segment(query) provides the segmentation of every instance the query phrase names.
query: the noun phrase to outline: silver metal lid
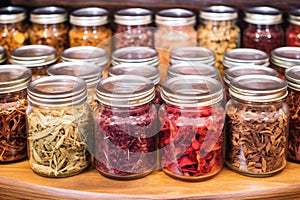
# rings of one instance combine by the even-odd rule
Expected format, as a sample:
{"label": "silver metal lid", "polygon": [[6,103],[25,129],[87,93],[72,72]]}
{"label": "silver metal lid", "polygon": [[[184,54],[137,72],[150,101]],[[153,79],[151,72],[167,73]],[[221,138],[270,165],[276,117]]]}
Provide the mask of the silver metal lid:
{"label": "silver metal lid", "polygon": [[295,65],[297,66],[293,66],[288,69],[285,70],[285,78],[288,82],[288,87],[298,91],[300,91],[300,65]]}
{"label": "silver metal lid", "polygon": [[118,24],[125,25],[143,25],[152,23],[152,17],[153,13],[150,10],[142,8],[128,8],[126,9],[122,9],[117,11],[114,16],[114,22]]}
{"label": "silver metal lid", "polygon": [[27,45],[16,48],[12,51],[10,57],[10,61],[12,64],[23,65],[27,67],[45,66],[54,63],[57,59],[57,54],[56,49],[50,46],[46,45]]}
{"label": "silver metal lid", "polygon": [[13,6],[10,6],[6,7],[1,7],[0,10],[0,23],[4,24],[9,23],[14,23],[18,22],[23,21],[26,17],[27,16],[26,11],[23,7]]}
{"label": "silver metal lid", "polygon": [[129,75],[133,75],[142,76],[149,79],[156,85],[160,82],[160,74],[159,70],[155,67],[148,65],[144,65],[132,63],[121,63],[123,64],[116,65],[109,68],[108,73],[109,76]]}
{"label": "silver metal lid", "polygon": [[119,76],[110,77],[101,80],[98,84],[96,88],[96,96],[98,101],[103,104],[111,106],[120,107],[129,107],[141,105],[151,102],[155,95],[155,91],[153,82],[147,78],[141,76],[131,75],[121,75]]}
{"label": "silver metal lid", "polygon": [[87,7],[85,8],[81,8],[73,11],[70,15],[70,23],[74,25],[81,26],[98,26],[106,24],[109,22],[109,11],[105,9],[96,7]]}
{"label": "silver metal lid", "polygon": [[228,6],[223,6],[219,5],[217,6],[212,6],[206,7],[202,9],[199,11],[199,15],[200,19],[212,20],[219,21],[230,20],[234,20],[238,18],[238,14],[237,10],[233,8]]}
{"label": "silver metal lid", "polygon": [[34,23],[41,24],[53,24],[65,22],[68,20],[68,14],[67,10],[61,7],[51,6],[47,6],[49,7],[42,7],[34,9],[30,14],[30,21]]}
{"label": "silver metal lid", "polygon": [[6,65],[0,65],[0,94],[8,93],[13,92],[19,91],[23,89],[26,89],[31,80],[32,74],[31,70],[25,67],[26,66],[8,64]]}
{"label": "silver metal lid", "polygon": [[7,59],[7,57],[6,48],[2,46],[0,46],[0,63],[4,63]]}
{"label": "silver metal lid", "polygon": [[160,25],[171,26],[177,26],[192,25],[196,23],[196,19],[195,15],[192,11],[184,9],[176,8],[170,8],[172,9],[167,9],[161,10],[155,14],[155,23]]}
{"label": "silver metal lid", "polygon": [[291,24],[300,25],[300,9],[296,9],[291,11],[290,11],[288,15],[288,20]]}
{"label": "silver metal lid", "polygon": [[270,25],[278,24],[282,22],[282,12],[278,9],[272,7],[264,6],[260,6],[256,7],[248,8],[245,12],[245,16],[244,20],[249,23],[251,24]]}
{"label": "silver metal lid", "polygon": [[92,63],[84,62],[64,62],[62,63],[58,63],[49,67],[47,70],[48,75],[67,75],[74,76],[78,77],[82,79],[87,83],[87,87],[94,86],[96,85],[101,78],[103,69],[101,68],[96,65]]}
{"label": "silver metal lid", "polygon": [[84,80],[74,76],[57,75],[53,76],[44,77],[37,79],[31,82],[28,86],[28,101],[35,105],[46,106],[56,106],[54,107],[65,106],[76,105],[84,102],[87,98],[87,86]]}
{"label": "silver metal lid", "polygon": [[271,61],[274,65],[279,66],[283,68],[288,68],[295,65],[300,65],[300,47],[280,47],[273,50],[272,49],[271,56]]}
{"label": "silver metal lid", "polygon": [[165,102],[176,106],[189,107],[207,106],[215,104],[221,102],[224,96],[222,84],[218,81],[214,79],[209,77],[191,76],[184,76],[182,77],[177,77],[169,79],[162,85],[161,97]]}
{"label": "silver metal lid", "polygon": [[288,93],[287,90],[287,81],[274,76],[264,75],[243,75],[245,76],[240,76],[232,79],[230,83],[229,92],[232,98],[235,98],[247,101],[254,102],[268,102],[280,100],[286,97]]}

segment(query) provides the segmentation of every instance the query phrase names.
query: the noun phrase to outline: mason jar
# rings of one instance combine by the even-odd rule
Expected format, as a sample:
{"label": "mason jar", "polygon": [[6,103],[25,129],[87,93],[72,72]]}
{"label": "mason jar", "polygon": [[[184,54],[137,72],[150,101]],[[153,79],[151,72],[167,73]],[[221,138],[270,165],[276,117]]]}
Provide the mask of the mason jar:
{"label": "mason jar", "polygon": [[87,97],[87,87],[85,81],[77,77],[60,75],[61,76],[53,76],[45,77],[32,81],[28,87],[28,106],[26,112],[29,164],[32,170],[39,175],[47,177],[68,177],[80,173],[86,169],[90,164],[89,141],[93,133],[93,120],[89,106],[86,101]]}
{"label": "mason jar", "polygon": [[122,76],[109,77],[100,81],[97,86],[97,98],[100,103],[94,113],[94,117],[97,128],[95,134],[95,167],[104,176],[115,179],[134,179],[143,177],[155,170],[157,163],[157,153],[156,148],[157,136],[157,114],[156,109],[152,101],[155,95],[154,85],[152,81],[144,77],[133,75],[120,75]]}
{"label": "mason jar", "polygon": [[117,49],[129,46],[143,46],[153,48],[153,27],[151,27],[152,21],[152,17],[153,13],[150,10],[142,8],[125,8],[127,9],[122,9],[115,12],[114,16],[115,30],[115,34],[113,38],[114,40],[114,49]]}
{"label": "mason jar", "polygon": [[295,46],[300,47],[300,9],[297,9],[289,11],[288,16],[288,25],[285,32],[285,46]]}
{"label": "mason jar", "polygon": [[217,80],[207,77],[199,79],[199,76],[190,76],[183,79],[180,77],[169,79],[162,85],[162,97],[165,103],[160,108],[159,113],[159,117],[162,127],[159,133],[159,139],[160,161],[162,170],[168,175],[175,178],[192,181],[198,181],[208,179],[216,175],[221,171],[223,164],[222,150],[223,142],[223,129],[225,118],[225,112],[222,105],[223,93],[223,87]]}
{"label": "mason jar", "polygon": [[215,54],[216,62],[216,66],[223,77],[224,69],[222,64],[223,60],[223,54],[228,50],[237,48],[241,45],[239,43],[240,33],[240,29],[236,24],[238,17],[238,11],[231,7],[218,5],[216,6],[209,6],[204,8],[199,11],[199,19],[200,23],[198,27],[198,34],[197,38],[199,46],[211,49]]}
{"label": "mason jar", "polygon": [[1,65],[6,64],[7,60],[7,50],[4,48],[6,47],[0,46],[0,63]]}
{"label": "mason jar", "polygon": [[26,150],[27,146],[25,113],[27,106],[27,86],[31,80],[31,71],[24,66],[12,65],[0,65],[0,125],[0,163],[5,163],[17,161],[26,158]]}
{"label": "mason jar", "polygon": [[68,29],[69,29],[68,22],[68,12],[65,8],[53,6],[48,6],[46,7],[41,7],[33,9],[30,14],[30,18],[31,26],[29,30],[29,37],[31,45],[46,45],[54,47],[56,50],[59,57],[63,50],[69,48]]}
{"label": "mason jar", "polygon": [[242,43],[242,47],[247,48],[252,48],[264,51],[270,56],[272,50],[279,47],[283,46],[284,42],[284,33],[282,25],[282,12],[276,8],[265,6],[259,6],[257,7],[252,7],[245,10],[245,16],[244,20],[247,24],[243,32]]}
{"label": "mason jar", "polygon": [[232,79],[229,90],[231,97],[226,106],[226,114],[225,149],[225,164],[235,172],[239,173],[246,176],[259,177],[265,177],[274,175],[280,172],[286,167],[287,161],[288,130],[289,126],[289,108],[285,100],[287,94],[287,82],[277,77],[266,75],[244,75]]}
{"label": "mason jar", "polygon": [[32,78],[33,80],[39,78],[47,76],[47,71],[48,67],[56,63],[57,59],[57,52],[55,48],[47,45],[27,45],[14,49],[11,53],[10,58],[10,62],[13,64],[26,66],[28,68],[32,71]]}

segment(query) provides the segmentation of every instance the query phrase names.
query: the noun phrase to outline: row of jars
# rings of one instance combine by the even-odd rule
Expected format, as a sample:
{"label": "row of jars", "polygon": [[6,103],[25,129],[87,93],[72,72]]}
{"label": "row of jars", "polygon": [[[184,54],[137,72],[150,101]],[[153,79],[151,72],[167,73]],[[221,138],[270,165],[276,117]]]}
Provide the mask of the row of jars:
{"label": "row of jars", "polygon": [[[169,51],[179,47],[192,46],[199,46],[208,48],[214,51],[216,55],[216,65],[219,69],[221,74],[223,74],[223,69],[222,64],[225,51],[239,47],[260,49],[270,55],[272,50],[283,45],[290,46],[299,46],[299,32],[300,10],[295,10],[291,11],[288,18],[289,24],[285,35],[282,26],[283,19],[281,11],[275,8],[266,6],[260,7],[253,7],[245,10],[245,16],[244,21],[249,25],[244,29],[241,39],[240,29],[236,23],[238,19],[238,11],[232,7],[215,5],[203,8],[199,10],[199,19],[200,23],[196,32],[195,28],[196,22],[196,15],[191,11],[183,9],[167,9],[159,11],[155,15],[155,24],[158,28],[151,27],[153,20],[151,11],[146,9],[136,8],[123,9],[114,13],[114,21],[116,24],[113,49],[117,49],[127,46],[146,46],[154,48],[159,52],[160,60],[161,64],[168,65],[169,61]],[[75,10],[68,15],[67,10],[60,7],[44,7],[33,9],[30,14],[30,19],[31,25],[28,32],[23,28],[22,23],[26,18],[26,13],[24,9],[19,7],[4,7],[0,9],[0,21],[2,37],[0,45],[4,46],[9,52],[17,47],[27,44],[28,40],[30,44],[43,44],[55,47],[59,55],[65,48],[76,46],[96,46],[104,48],[110,55],[111,49],[112,29],[108,26],[110,21],[109,17],[110,13],[106,9],[94,7],[82,8]],[[70,22],[71,26],[69,30],[67,22]]]}

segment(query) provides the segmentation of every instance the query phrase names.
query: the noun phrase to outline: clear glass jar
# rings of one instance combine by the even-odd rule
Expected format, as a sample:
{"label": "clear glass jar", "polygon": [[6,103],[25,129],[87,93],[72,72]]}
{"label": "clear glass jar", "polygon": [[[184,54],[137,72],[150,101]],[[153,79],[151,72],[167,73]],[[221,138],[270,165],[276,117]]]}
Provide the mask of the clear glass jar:
{"label": "clear glass jar", "polygon": [[264,67],[257,65],[238,65],[233,67],[232,67],[225,70],[224,73],[224,83],[226,96],[226,100],[228,101],[230,100],[230,96],[229,92],[230,82],[233,78],[245,75],[268,75],[272,76],[277,77],[278,75],[277,71],[273,69],[268,67]]}
{"label": "clear glass jar", "polygon": [[160,162],[162,170],[168,175],[179,179],[195,181],[207,179],[212,177],[221,171],[223,164],[222,150],[223,142],[223,129],[225,118],[225,112],[222,105],[223,93],[223,87],[217,80],[207,77],[199,79],[199,76],[189,76],[184,79],[177,77],[167,80],[162,86],[162,97],[165,102],[160,108],[159,113],[159,118],[162,125],[159,135]]}
{"label": "clear glass jar", "polygon": [[88,102],[92,111],[98,104],[96,98],[96,87],[97,83],[101,80],[102,74],[102,69],[100,68],[96,65],[92,63],[84,62],[65,62],[61,63],[58,63],[49,67],[47,71],[47,74],[52,76],[57,75],[63,75],[76,76],[86,81],[88,94],[87,98],[87,102]]}
{"label": "clear glass jar", "polygon": [[114,49],[117,49],[130,46],[143,46],[153,48],[153,28],[151,27],[152,21],[152,17],[153,13],[150,10],[141,8],[128,8],[122,9],[117,11],[114,15],[115,29],[115,34],[113,38],[114,40]]}
{"label": "clear glass jar", "polygon": [[170,60],[169,62],[170,56],[170,51],[182,47],[193,46],[197,46],[197,42],[196,38],[197,34],[195,29],[196,19],[195,15],[192,11],[178,8],[172,8],[170,9],[166,9],[158,11],[155,16],[155,23],[157,27],[154,36],[154,48],[158,51],[159,55],[160,64],[165,67],[169,66]]}
{"label": "clear glass jar", "polygon": [[97,129],[95,135],[96,148],[95,155],[95,165],[97,170],[103,175],[110,178],[121,179],[134,179],[143,177],[155,170],[157,163],[157,153],[156,148],[157,136],[157,112],[153,103],[151,102],[154,97],[154,85],[152,81],[144,77],[132,75],[120,75],[122,76],[109,77],[100,81],[97,86],[97,98],[100,104],[96,109],[94,113],[94,117]]}
{"label": "clear glass jar", "polygon": [[288,95],[286,101],[289,106],[290,110],[289,132],[288,139],[288,149],[287,156],[288,160],[290,160],[294,162],[300,162],[300,147],[299,149],[300,143],[299,144],[300,136],[300,131],[299,133],[300,125],[300,119],[299,115],[300,105],[300,65],[297,65],[290,68],[285,71],[285,76],[288,83]]}
{"label": "clear glass jar", "polygon": [[242,47],[247,48],[252,48],[264,51],[270,56],[272,50],[279,47],[283,46],[284,40],[284,33],[282,25],[282,12],[275,8],[264,6],[255,7],[249,8],[245,11],[245,16],[244,20],[247,24],[247,25],[243,32]]}
{"label": "clear glass jar", "polygon": [[110,56],[111,50],[111,44],[112,30],[108,27],[109,23],[109,11],[105,9],[96,7],[87,7],[85,8],[81,8],[73,11],[70,15],[70,21],[71,27],[69,33],[70,47],[81,46],[91,46],[100,47],[106,50]]}
{"label": "clear glass jar", "polygon": [[7,60],[7,50],[4,48],[6,47],[0,46],[0,63],[1,65],[6,64]]}
{"label": "clear glass jar", "polygon": [[293,46],[300,47],[300,9],[296,9],[291,11],[288,13],[288,21],[289,23],[286,29],[285,34],[285,46]]}
{"label": "clear glass jar", "polygon": [[27,45],[15,49],[11,52],[10,61],[13,64],[26,66],[27,68],[31,69],[32,73],[32,80],[46,76],[48,76],[47,71],[48,67],[56,63],[57,59],[57,55],[56,50],[55,48],[47,45]]}
{"label": "clear glass jar", "polygon": [[197,38],[199,46],[211,49],[215,54],[216,60],[216,64],[215,64],[219,71],[222,76],[224,69],[222,64],[223,60],[223,54],[230,49],[234,49],[239,47],[240,30],[236,23],[238,18],[238,14],[237,10],[231,7],[225,6],[210,6],[204,8],[199,11],[199,17],[200,23],[198,27],[198,34]]}
{"label": "clear glass jar", "polygon": [[236,172],[246,176],[261,177],[272,176],[286,168],[287,160],[288,129],[289,127],[289,108],[285,100],[287,93],[287,82],[277,77],[266,75],[245,75],[231,79],[231,84],[229,90],[231,97],[226,106],[226,114],[225,150],[225,164],[231,169]]}
{"label": "clear glass jar", "polygon": [[225,70],[229,68],[241,65],[255,65],[268,67],[270,65],[269,58],[268,54],[262,51],[257,49],[245,48],[238,48],[230,50],[229,50],[224,53],[224,57],[223,64]]}
{"label": "clear glass jar", "polygon": [[68,29],[69,29],[68,22],[68,13],[66,9],[60,7],[50,6],[42,7],[33,9],[30,14],[30,18],[31,26],[29,30],[29,37],[31,45],[46,45],[54,47],[56,50],[59,57],[63,50],[69,48]]}
{"label": "clear glass jar", "polygon": [[10,56],[10,52],[14,49],[28,44],[28,27],[25,20],[27,16],[26,11],[24,8],[16,6],[9,6],[7,7],[1,7],[0,10],[0,36],[1,34],[0,42],[0,46],[2,46],[6,48],[8,56],[8,59]]}
{"label": "clear glass jar", "polygon": [[27,146],[25,113],[27,106],[27,86],[31,80],[31,71],[25,67],[21,66],[13,65],[0,65],[0,132],[0,163],[4,163],[18,161],[22,159],[26,158],[26,150]]}
{"label": "clear glass jar", "polygon": [[278,73],[278,77],[285,79],[285,70],[291,67],[296,65],[300,65],[300,59],[299,61],[300,55],[300,47],[281,47],[274,49],[271,53],[271,67],[277,71]]}
{"label": "clear glass jar", "polygon": [[85,81],[79,78],[72,76],[53,76],[45,77],[32,81],[28,87],[28,106],[26,112],[29,164],[32,170],[39,175],[47,177],[68,177],[82,172],[90,165],[90,155],[88,147],[88,141],[93,134],[93,120],[89,106],[86,101],[87,95],[87,90]]}

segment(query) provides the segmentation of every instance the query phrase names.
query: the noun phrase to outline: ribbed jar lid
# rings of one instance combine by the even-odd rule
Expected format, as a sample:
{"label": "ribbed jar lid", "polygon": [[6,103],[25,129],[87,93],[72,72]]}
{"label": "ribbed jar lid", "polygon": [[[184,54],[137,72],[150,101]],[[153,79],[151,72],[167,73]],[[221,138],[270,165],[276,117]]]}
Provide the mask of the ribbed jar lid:
{"label": "ribbed jar lid", "polygon": [[5,47],[1,46],[0,47],[0,63],[2,63],[6,61],[7,59],[7,52]]}
{"label": "ribbed jar lid", "polygon": [[152,17],[153,13],[150,10],[142,8],[125,8],[127,9],[122,9],[117,11],[114,16],[114,22],[118,24],[125,25],[143,25],[152,23]]}
{"label": "ribbed jar lid", "polygon": [[110,77],[101,80],[98,84],[96,88],[96,96],[98,101],[103,104],[116,107],[129,107],[141,105],[148,103],[154,98],[155,92],[154,85],[152,81],[147,78],[141,76],[131,75],[121,75],[119,76]]}
{"label": "ribbed jar lid", "polygon": [[291,10],[288,14],[288,20],[291,24],[300,25],[300,9],[293,9],[295,10]]}
{"label": "ribbed jar lid", "polygon": [[267,6],[258,6],[256,7],[252,7],[245,10],[245,16],[244,20],[249,23],[253,24],[268,25],[278,24],[282,22],[282,13],[279,9]]}
{"label": "ribbed jar lid", "polygon": [[1,7],[0,10],[0,23],[4,24],[9,23],[14,23],[22,21],[27,17],[26,11],[23,7],[15,6],[9,6],[5,7]]}
{"label": "ribbed jar lid", "polygon": [[295,65],[300,65],[300,47],[280,47],[271,51],[271,62],[275,65],[279,66],[283,68],[288,68]]}
{"label": "ribbed jar lid", "polygon": [[184,9],[178,8],[172,8],[170,9],[166,9],[158,11],[155,16],[155,23],[160,25],[171,26],[177,26],[192,25],[196,23],[196,19],[195,15],[192,11]]}
{"label": "ribbed jar lid", "polygon": [[285,70],[285,78],[288,82],[288,87],[298,91],[300,91],[300,65],[295,65],[297,66],[293,66],[288,69]]}
{"label": "ribbed jar lid", "polygon": [[30,21],[34,23],[41,24],[53,24],[65,22],[68,20],[68,12],[65,8],[53,6],[49,6],[47,7],[42,7],[34,9],[30,14]]}
{"label": "ribbed jar lid", "polygon": [[74,25],[81,26],[98,26],[106,24],[109,22],[109,11],[105,9],[97,7],[85,7],[87,8],[82,8],[74,10],[70,15],[70,23]]}
{"label": "ribbed jar lid", "polygon": [[29,84],[31,80],[32,74],[31,70],[25,67],[26,66],[8,64],[6,65],[0,65],[0,94],[2,94],[19,91],[26,88],[28,84]]}
{"label": "ribbed jar lid", "polygon": [[236,9],[232,7],[226,6],[219,5],[215,6],[212,6],[206,7],[202,9],[199,11],[199,15],[200,19],[213,20],[219,21],[228,20],[233,20],[238,18],[238,13]]}

